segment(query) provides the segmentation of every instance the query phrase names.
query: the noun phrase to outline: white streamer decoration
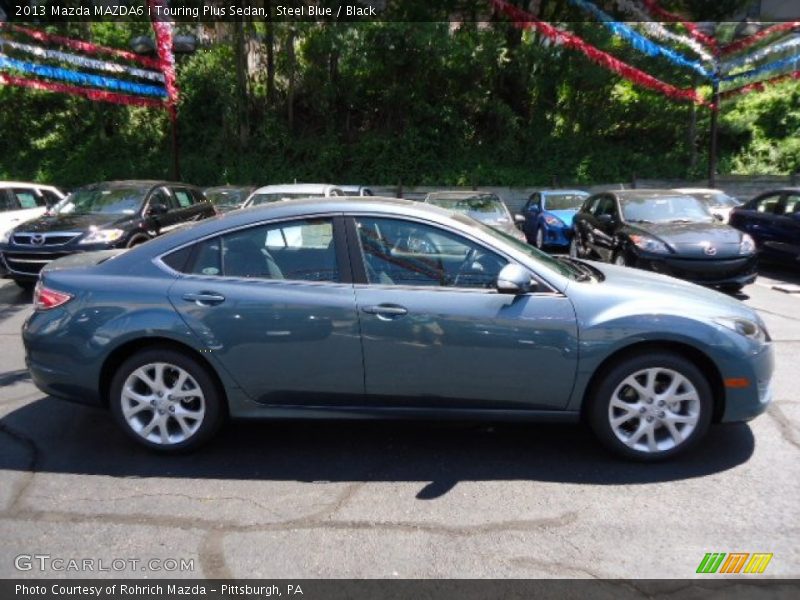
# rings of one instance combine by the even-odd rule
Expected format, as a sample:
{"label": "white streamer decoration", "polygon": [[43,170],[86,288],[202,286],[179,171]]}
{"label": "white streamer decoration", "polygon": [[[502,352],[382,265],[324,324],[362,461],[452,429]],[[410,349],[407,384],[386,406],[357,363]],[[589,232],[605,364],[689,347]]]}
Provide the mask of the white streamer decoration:
{"label": "white streamer decoration", "polygon": [[76,55],[68,53],[15,42],[0,37],[0,48],[5,47],[46,59],[62,61],[85,68],[115,73],[126,73],[135,77],[164,83],[164,75],[156,71],[151,71],[120,64]]}
{"label": "white streamer decoration", "polygon": [[613,0],[620,10],[638,18],[637,25],[651,36],[663,41],[670,40],[685,45],[706,61],[711,62],[715,61],[713,55],[706,50],[703,45],[693,38],[670,31],[660,23],[652,20],[652,16],[641,6],[637,3],[630,0]]}
{"label": "white streamer decoration", "polygon": [[721,66],[722,73],[726,74],[739,67],[748,66],[753,66],[758,62],[772,54],[783,52],[795,49],[800,47],[800,37],[795,36],[782,42],[767,46],[750,53],[724,62]]}

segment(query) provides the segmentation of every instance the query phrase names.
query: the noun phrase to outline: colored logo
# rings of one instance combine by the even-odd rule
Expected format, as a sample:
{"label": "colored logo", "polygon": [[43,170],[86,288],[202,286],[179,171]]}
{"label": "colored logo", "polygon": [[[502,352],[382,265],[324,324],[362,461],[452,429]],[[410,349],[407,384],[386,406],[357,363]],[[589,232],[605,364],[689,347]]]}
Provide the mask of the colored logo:
{"label": "colored logo", "polygon": [[737,574],[741,573],[750,574],[759,574],[764,572],[773,557],[773,553],[706,553],[704,557],[697,568],[696,572],[704,574]]}

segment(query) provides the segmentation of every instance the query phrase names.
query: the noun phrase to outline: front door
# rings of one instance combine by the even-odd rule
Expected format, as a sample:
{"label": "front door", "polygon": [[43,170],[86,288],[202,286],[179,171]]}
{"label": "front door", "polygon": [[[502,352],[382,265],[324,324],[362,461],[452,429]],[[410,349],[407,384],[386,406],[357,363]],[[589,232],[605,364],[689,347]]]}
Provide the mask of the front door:
{"label": "front door", "polygon": [[576,318],[570,301],[562,295],[542,288],[542,292],[516,296],[500,294],[494,289],[498,272],[509,261],[479,243],[425,222],[395,218],[359,216],[349,223],[351,258],[357,283],[355,289],[363,342],[366,394],[375,405],[420,408],[447,407],[493,409],[564,409],[572,389],[577,360],[577,337]]}
{"label": "front door", "polygon": [[359,405],[363,400],[364,380],[361,344],[353,291],[344,243],[334,240],[334,218],[314,218],[264,224],[218,236],[198,243],[182,275],[170,290],[170,300],[208,352],[217,358],[248,395],[258,402],[275,405]]}

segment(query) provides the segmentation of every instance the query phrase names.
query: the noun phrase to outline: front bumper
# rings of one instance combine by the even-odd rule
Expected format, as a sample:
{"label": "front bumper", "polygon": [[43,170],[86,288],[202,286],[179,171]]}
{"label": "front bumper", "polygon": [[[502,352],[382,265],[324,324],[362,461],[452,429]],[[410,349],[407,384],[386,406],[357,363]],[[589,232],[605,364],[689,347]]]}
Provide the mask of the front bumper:
{"label": "front bumper", "polygon": [[746,387],[726,388],[725,392],[725,406],[721,422],[739,422],[748,421],[765,412],[773,398],[773,388],[772,377],[775,361],[773,343],[767,343],[762,346],[760,350],[748,357],[746,362],[739,361],[735,364],[726,365],[723,369],[723,379],[730,377],[746,377],[750,383]]}
{"label": "front bumper", "polygon": [[0,248],[0,272],[4,270],[8,272],[6,276],[20,281],[36,281],[41,270],[48,264],[53,261],[66,256],[89,251],[104,250],[111,248],[109,244],[89,244],[78,247],[73,245],[49,248],[34,248],[27,246],[6,245]]}
{"label": "front bumper", "polygon": [[544,244],[548,246],[569,247],[572,235],[572,229],[569,227],[561,227],[545,225],[543,229],[544,233]]}
{"label": "front bumper", "polygon": [[757,264],[758,260],[756,255],[728,258],[683,258],[670,255],[665,255],[645,253],[637,253],[635,262],[633,266],[707,286],[720,286],[731,285],[742,286],[754,282],[757,276]]}

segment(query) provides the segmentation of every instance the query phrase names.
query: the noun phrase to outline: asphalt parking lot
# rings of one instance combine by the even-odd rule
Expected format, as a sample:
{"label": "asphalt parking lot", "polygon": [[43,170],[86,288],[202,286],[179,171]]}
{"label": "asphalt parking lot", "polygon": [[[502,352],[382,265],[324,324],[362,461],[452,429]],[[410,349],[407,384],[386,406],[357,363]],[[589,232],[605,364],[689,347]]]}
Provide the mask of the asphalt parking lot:
{"label": "asphalt parking lot", "polygon": [[[766,414],[749,424],[716,426],[700,447],[680,460],[651,466],[622,462],[603,452],[586,429],[577,426],[414,423],[245,423],[229,425],[211,445],[192,455],[167,458],[150,454],[123,436],[104,412],[47,398],[33,386],[26,371],[19,333],[31,300],[10,281],[0,281],[0,546],[0,577],[106,576],[251,578],[382,577],[532,578],[537,577],[690,578],[706,552],[774,552],[764,577],[800,577],[800,395],[800,295],[774,290],[779,282],[800,283],[799,275],[771,269],[740,297],[762,313],[777,346],[776,398]],[[80,572],[16,570],[17,556],[36,554],[65,559],[126,560],[123,571]],[[169,571],[141,566],[153,558],[193,561],[193,570]]]}

